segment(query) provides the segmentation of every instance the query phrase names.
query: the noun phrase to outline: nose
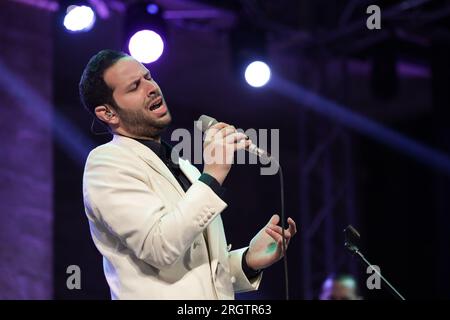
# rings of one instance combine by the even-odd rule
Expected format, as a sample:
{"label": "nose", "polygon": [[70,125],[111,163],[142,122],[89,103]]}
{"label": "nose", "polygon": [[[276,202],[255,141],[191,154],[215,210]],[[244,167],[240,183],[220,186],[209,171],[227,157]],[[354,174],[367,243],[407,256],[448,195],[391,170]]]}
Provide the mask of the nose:
{"label": "nose", "polygon": [[151,80],[146,80],[148,81],[145,81],[147,86],[146,88],[147,92],[147,96],[151,98],[153,98],[157,96],[158,94],[159,88],[155,81]]}

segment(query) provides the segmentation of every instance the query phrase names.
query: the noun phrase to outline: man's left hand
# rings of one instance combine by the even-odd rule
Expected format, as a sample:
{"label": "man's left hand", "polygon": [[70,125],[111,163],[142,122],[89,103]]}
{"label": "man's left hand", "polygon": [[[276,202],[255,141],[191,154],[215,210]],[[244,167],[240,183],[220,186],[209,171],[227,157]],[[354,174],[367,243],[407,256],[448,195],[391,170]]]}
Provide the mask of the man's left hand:
{"label": "man's left hand", "polygon": [[[246,262],[249,267],[255,270],[263,269],[271,265],[279,260],[283,257],[282,238],[282,227],[278,225],[280,219],[279,215],[274,214],[266,226],[260,230],[256,236],[251,240],[248,251],[246,255]],[[297,230],[296,225],[293,219],[288,218],[289,229],[285,229],[284,234],[286,241],[286,250],[291,238],[296,234]]]}

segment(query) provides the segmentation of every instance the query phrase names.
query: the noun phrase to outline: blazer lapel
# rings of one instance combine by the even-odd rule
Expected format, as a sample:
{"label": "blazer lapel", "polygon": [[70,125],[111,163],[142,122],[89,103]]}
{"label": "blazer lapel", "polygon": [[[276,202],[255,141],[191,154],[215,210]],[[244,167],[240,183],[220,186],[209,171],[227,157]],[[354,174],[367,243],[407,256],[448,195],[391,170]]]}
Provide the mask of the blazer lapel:
{"label": "blazer lapel", "polygon": [[[124,146],[135,153],[157,172],[171,183],[182,197],[185,193],[181,186],[162,160],[152,151],[147,147],[134,139],[118,135],[114,135],[112,143]],[[207,226],[206,231],[206,236],[211,264],[212,276],[215,281],[217,267],[220,260],[225,258],[220,256],[220,241],[223,230],[223,225],[220,214]],[[192,184],[197,181],[201,174],[198,169],[187,160],[179,158],[179,163],[180,169]]]}
{"label": "blazer lapel", "polygon": [[152,151],[148,147],[137,141],[131,138],[126,137],[118,135],[114,135],[113,142],[120,145],[124,145],[129,148],[134,152],[149,165],[162,176],[169,181],[182,197],[185,193],[184,191],[176,179],[161,159]]}

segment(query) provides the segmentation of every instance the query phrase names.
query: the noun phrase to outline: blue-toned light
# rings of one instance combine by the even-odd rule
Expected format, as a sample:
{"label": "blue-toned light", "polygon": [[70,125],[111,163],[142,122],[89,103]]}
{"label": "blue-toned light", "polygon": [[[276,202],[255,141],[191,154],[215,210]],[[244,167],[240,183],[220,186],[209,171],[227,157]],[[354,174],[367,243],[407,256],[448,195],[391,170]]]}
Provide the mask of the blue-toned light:
{"label": "blue-toned light", "polygon": [[78,6],[74,5],[68,7],[66,13],[63,24],[67,30],[75,32],[88,31],[92,28],[95,22],[95,13],[90,7],[86,6]]}
{"label": "blue-toned light", "polygon": [[248,84],[254,87],[261,87],[267,84],[270,79],[271,73],[269,66],[265,63],[261,61],[254,61],[248,65],[245,71],[245,78]]}
{"label": "blue-toned light", "polygon": [[148,30],[143,30],[136,33],[130,38],[129,43],[129,51],[132,56],[137,60],[144,63],[150,63],[155,61],[159,59],[163,52],[164,48],[164,43],[160,35],[154,31]]}
{"label": "blue-toned light", "polygon": [[151,14],[157,14],[159,11],[159,7],[155,4],[148,4],[146,8],[148,13]]}

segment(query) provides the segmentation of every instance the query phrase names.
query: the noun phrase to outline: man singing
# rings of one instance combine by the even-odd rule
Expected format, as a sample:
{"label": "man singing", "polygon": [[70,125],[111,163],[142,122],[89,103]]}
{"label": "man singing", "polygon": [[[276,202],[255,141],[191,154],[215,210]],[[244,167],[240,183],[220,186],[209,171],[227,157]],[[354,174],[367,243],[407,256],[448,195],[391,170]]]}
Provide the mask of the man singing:
{"label": "man singing", "polygon": [[[87,110],[108,126],[113,136],[111,141],[92,150],[86,162],[83,180],[83,192],[85,207],[94,243],[103,256],[104,272],[110,288],[112,299],[234,299],[234,292],[257,290],[262,276],[262,270],[282,258],[282,228],[278,225],[280,216],[274,215],[263,229],[253,238],[248,247],[232,251],[227,244],[220,214],[228,205],[221,199],[223,182],[231,168],[232,159],[235,152],[248,147],[252,142],[227,123],[217,123],[207,131],[204,146],[204,155],[225,154],[225,161],[204,161],[203,174],[186,160],[180,158],[173,160],[170,146],[161,139],[160,134],[171,124],[171,115],[161,90],[145,66],[124,53],[110,50],[103,50],[92,57],[85,68],[79,86],[81,100]],[[284,230],[286,244],[296,232],[295,222],[288,218],[289,229]]]}

